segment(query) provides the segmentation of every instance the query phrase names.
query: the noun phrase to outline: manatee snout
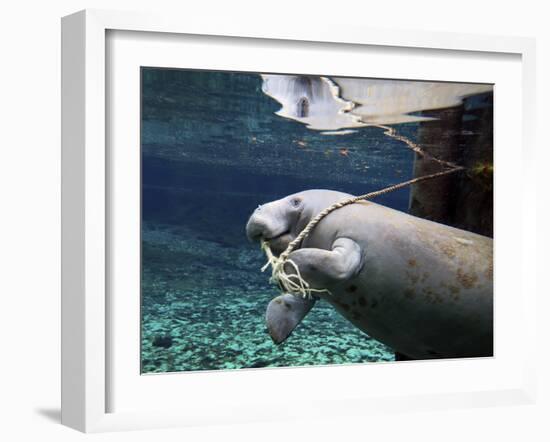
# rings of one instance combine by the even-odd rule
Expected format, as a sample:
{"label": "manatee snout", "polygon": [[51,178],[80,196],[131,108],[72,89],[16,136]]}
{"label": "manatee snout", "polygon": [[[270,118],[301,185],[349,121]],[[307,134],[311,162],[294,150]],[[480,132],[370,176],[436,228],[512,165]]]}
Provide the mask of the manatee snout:
{"label": "manatee snout", "polygon": [[246,234],[249,241],[254,242],[259,242],[263,237],[264,239],[269,229],[266,220],[263,219],[255,213],[250,217],[247,223],[246,228]]}
{"label": "manatee snout", "polygon": [[247,223],[246,228],[247,237],[251,241],[259,241],[263,239],[269,241],[280,237],[288,233],[290,228],[288,217],[280,211],[276,204],[270,203],[258,207],[253,213]]}
{"label": "manatee snout", "polygon": [[294,239],[292,231],[291,216],[282,210],[280,201],[276,201],[258,207],[251,216],[246,225],[246,233],[249,240],[253,242],[258,242],[262,240],[268,241],[272,252],[277,255],[284,251],[290,242]]}
{"label": "manatee snout", "polygon": [[249,240],[253,242],[258,242],[261,240],[265,240],[269,241],[278,237],[287,232],[288,227],[286,223],[266,214],[258,213],[255,212],[250,218],[246,226],[246,233]]}

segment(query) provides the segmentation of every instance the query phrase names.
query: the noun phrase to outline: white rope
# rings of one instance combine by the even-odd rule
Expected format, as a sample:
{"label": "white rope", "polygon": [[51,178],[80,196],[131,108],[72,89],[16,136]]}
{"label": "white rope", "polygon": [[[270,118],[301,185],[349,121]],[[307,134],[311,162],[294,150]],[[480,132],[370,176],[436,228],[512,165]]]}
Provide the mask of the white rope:
{"label": "white rope", "polygon": [[[287,293],[296,294],[308,299],[312,297],[312,293],[317,292],[324,292],[331,293],[326,289],[317,289],[311,288],[309,283],[302,278],[298,267],[295,262],[287,258],[281,260],[281,256],[277,257],[272,253],[268,242],[262,240],[261,248],[266,254],[268,261],[262,268],[261,271],[264,272],[271,264],[272,270],[272,274],[270,278],[270,282],[277,285],[282,292]],[[289,264],[295,273],[288,274],[284,269],[285,264]]]}

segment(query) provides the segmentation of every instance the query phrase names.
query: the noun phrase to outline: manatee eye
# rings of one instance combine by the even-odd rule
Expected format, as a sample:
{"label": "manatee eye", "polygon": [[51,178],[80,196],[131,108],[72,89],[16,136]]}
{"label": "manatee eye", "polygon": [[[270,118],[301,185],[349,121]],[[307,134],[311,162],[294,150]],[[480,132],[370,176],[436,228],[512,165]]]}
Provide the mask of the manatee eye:
{"label": "manatee eye", "polygon": [[293,208],[297,208],[301,206],[302,200],[299,198],[292,198],[290,201],[291,204]]}

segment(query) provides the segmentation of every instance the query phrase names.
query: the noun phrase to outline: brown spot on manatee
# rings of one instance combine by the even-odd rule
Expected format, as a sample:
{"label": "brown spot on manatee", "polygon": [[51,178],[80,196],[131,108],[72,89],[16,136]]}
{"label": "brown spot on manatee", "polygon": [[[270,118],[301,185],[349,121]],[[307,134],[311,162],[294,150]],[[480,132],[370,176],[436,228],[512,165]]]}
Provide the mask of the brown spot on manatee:
{"label": "brown spot on manatee", "polygon": [[434,292],[431,288],[427,287],[424,287],[422,290],[426,299],[430,304],[435,304],[435,299]]}
{"label": "brown spot on manatee", "polygon": [[431,288],[427,287],[423,289],[423,292],[428,303],[432,304],[441,303],[443,300],[441,296]]}
{"label": "brown spot on manatee", "polygon": [[346,288],[346,291],[350,293],[352,293],[356,291],[357,290],[357,286],[353,285],[350,285],[350,286]]}
{"label": "brown spot on manatee", "polygon": [[414,298],[416,294],[414,289],[410,288],[407,288],[404,292],[404,296],[409,299],[413,299]]}
{"label": "brown spot on manatee", "polygon": [[456,256],[456,252],[455,248],[451,245],[446,243],[442,243],[440,247],[441,251],[448,257],[450,258],[454,258]]}
{"label": "brown spot on manatee", "polygon": [[409,259],[408,262],[407,262],[410,267],[414,267],[418,264],[417,263],[415,259]]}
{"label": "brown spot on manatee", "polygon": [[425,287],[422,291],[424,293],[426,301],[431,304],[438,304],[443,302],[443,298],[438,292],[433,289],[429,287]]}
{"label": "brown spot on manatee", "polygon": [[460,288],[454,285],[450,284],[446,284],[445,287],[448,289],[450,297],[453,301],[458,301],[460,298]]}
{"label": "brown spot on manatee", "polygon": [[458,295],[459,291],[460,291],[459,287],[453,285],[449,285],[448,288],[451,293]]}
{"label": "brown spot on manatee", "polygon": [[449,293],[452,299],[456,300],[459,299],[460,288],[455,285],[444,282],[440,282],[440,286],[448,290]]}
{"label": "brown spot on manatee", "polygon": [[478,279],[477,275],[473,273],[465,273],[462,268],[458,268],[456,278],[463,287],[468,288],[473,288]]}

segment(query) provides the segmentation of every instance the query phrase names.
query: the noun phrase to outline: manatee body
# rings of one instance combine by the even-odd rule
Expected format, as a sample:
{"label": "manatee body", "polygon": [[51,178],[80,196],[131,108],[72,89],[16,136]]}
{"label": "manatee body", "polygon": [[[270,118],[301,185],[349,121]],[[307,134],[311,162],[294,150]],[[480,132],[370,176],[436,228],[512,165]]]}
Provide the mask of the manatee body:
{"label": "manatee body", "polygon": [[[337,209],[324,218],[289,257],[298,267],[303,278],[314,288],[328,289],[330,293],[319,293],[319,297],[328,302],[356,327],[402,354],[415,359],[493,356],[493,240],[486,237],[423,219],[365,200]],[[281,253],[315,215],[328,206],[352,195],[328,190],[307,190],[258,207],[247,223],[247,234],[250,240],[267,240],[275,254]],[[271,301],[266,314],[269,330],[276,343],[284,340],[312,307],[316,299],[300,299],[292,303],[284,303],[286,294]],[[288,264],[285,269],[292,272]]]}

